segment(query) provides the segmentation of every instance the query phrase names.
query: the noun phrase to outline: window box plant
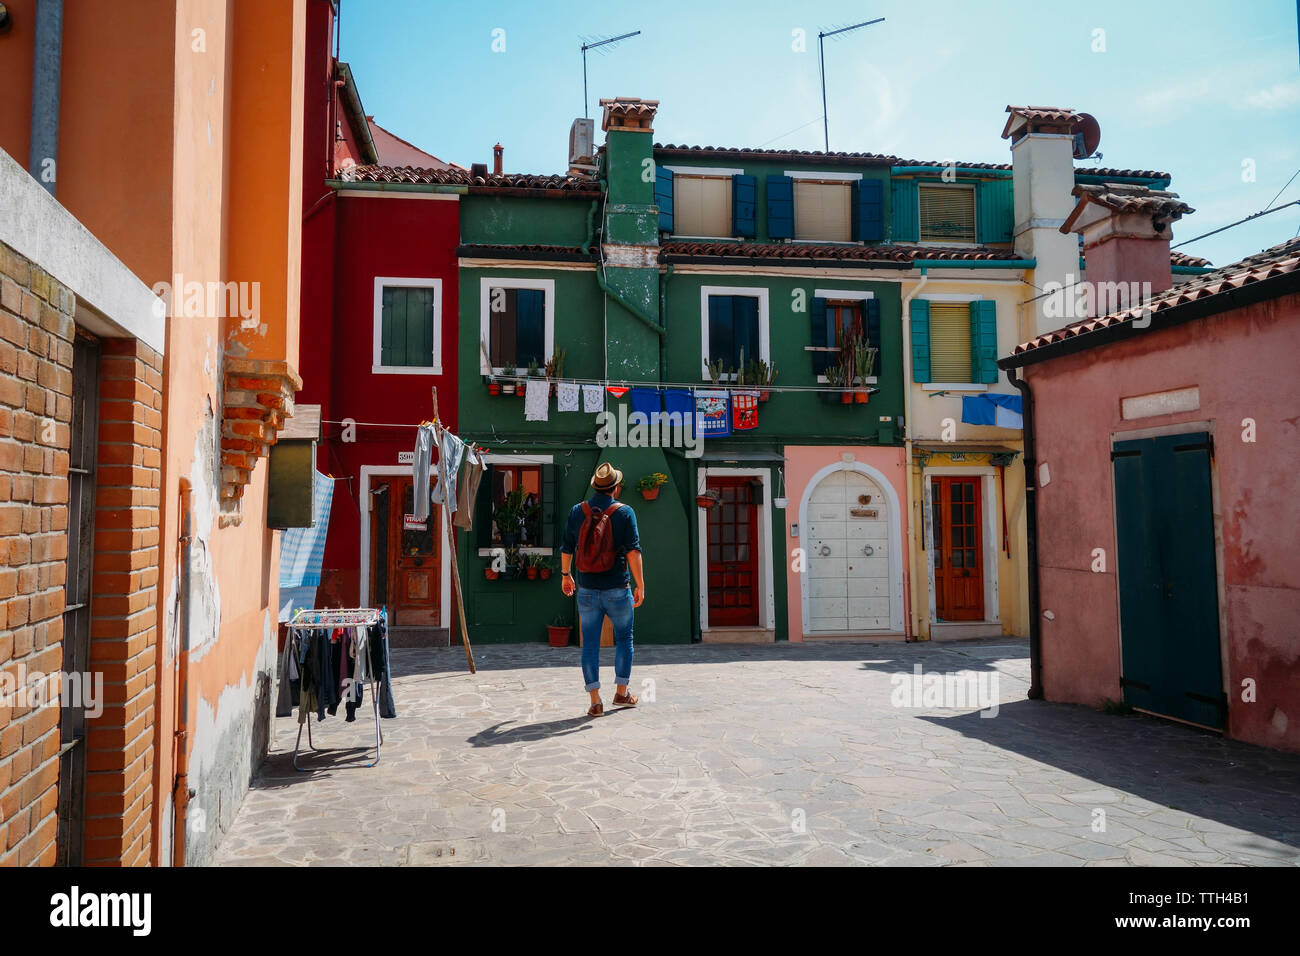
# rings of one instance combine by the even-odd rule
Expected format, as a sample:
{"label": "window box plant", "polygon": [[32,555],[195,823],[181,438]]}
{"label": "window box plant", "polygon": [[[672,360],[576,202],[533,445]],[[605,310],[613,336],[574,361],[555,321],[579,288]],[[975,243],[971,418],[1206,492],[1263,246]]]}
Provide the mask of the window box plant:
{"label": "window box plant", "polygon": [[553,572],[551,559],[547,556],[537,555],[538,560],[539,576],[541,580],[549,580]]}
{"label": "window box plant", "polygon": [[828,389],[820,393],[824,404],[839,404],[841,401],[839,389],[843,384],[843,373],[839,365],[831,365],[826,368],[825,373],[827,380]]}
{"label": "window box plant", "polygon": [[659,494],[660,487],[668,481],[668,475],[656,472],[645,476],[638,480],[637,488],[645,500],[655,500]]}
{"label": "window box plant", "polygon": [[505,570],[501,576],[507,580],[514,580],[521,576],[523,563],[521,554],[518,547],[508,547],[505,552]]}
{"label": "window box plant", "polygon": [[853,360],[856,377],[855,382],[864,386],[854,391],[854,402],[860,404],[868,404],[870,391],[866,386],[868,380],[874,372],[875,365],[878,354],[878,349],[867,346],[866,341],[858,336],[853,343]]}
{"label": "window box plant", "polygon": [[507,493],[503,502],[493,514],[493,522],[499,533],[502,546],[508,549],[516,549],[519,543],[525,516],[525,492],[521,489],[516,489]]}
{"label": "window box plant", "polygon": [[567,647],[571,640],[572,626],[563,615],[558,615],[548,627],[547,625],[549,644],[553,647]]}

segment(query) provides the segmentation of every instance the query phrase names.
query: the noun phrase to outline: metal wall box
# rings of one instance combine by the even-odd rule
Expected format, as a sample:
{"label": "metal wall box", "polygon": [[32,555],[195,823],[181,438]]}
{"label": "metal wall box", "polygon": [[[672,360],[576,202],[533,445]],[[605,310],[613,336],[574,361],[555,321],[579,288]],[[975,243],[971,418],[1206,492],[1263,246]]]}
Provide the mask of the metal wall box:
{"label": "metal wall box", "polygon": [[320,407],[299,405],[281,433],[277,442],[270,450],[268,461],[268,486],[267,527],[273,529],[282,529],[313,526],[316,445],[320,432]]}

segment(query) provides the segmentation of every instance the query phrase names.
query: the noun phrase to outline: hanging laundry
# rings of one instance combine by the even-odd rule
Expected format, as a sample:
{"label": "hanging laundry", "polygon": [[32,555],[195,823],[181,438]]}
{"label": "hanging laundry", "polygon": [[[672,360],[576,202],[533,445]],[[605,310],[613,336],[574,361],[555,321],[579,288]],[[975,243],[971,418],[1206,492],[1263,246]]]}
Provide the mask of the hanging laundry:
{"label": "hanging laundry", "polygon": [[629,390],[629,388],[625,386],[606,386],[607,391],[616,398],[622,398]]}
{"label": "hanging laundry", "polygon": [[661,390],[657,388],[635,387],[631,389],[631,405],[633,414],[640,413],[644,414],[648,424],[657,424],[661,413]]}
{"label": "hanging laundry", "polygon": [[547,421],[549,417],[549,384],[544,381],[535,380],[528,383],[525,395],[525,421]]}
{"label": "hanging laundry", "polygon": [[438,480],[431,492],[430,498],[433,503],[442,504],[444,500],[443,491],[445,487],[447,496],[446,500],[452,513],[456,510],[456,477],[465,447],[463,442],[455,435],[444,428],[442,432],[440,452],[438,464]]}
{"label": "hanging laundry", "polygon": [[428,492],[433,450],[435,443],[435,427],[431,424],[422,424],[418,427],[413,462],[413,486],[415,490],[413,506],[413,514],[416,520],[425,521],[429,514],[430,496]]}
{"label": "hanging laundry", "polygon": [[689,389],[666,389],[664,393],[665,423],[671,427],[684,427],[686,436],[693,436],[696,406],[694,392]]}
{"label": "hanging laundry", "polygon": [[579,412],[579,400],[580,388],[577,383],[569,382],[560,382],[557,386],[557,412]]}
{"label": "hanging laundry", "polygon": [[732,395],[733,427],[735,431],[754,429],[758,424],[758,408],[759,390],[733,390]]}
{"label": "hanging laundry", "polygon": [[730,409],[726,390],[700,389],[694,391],[696,404],[696,429],[701,436],[722,437],[730,434]]}
{"label": "hanging laundry", "polygon": [[1012,429],[1023,429],[1023,405],[1021,396],[1001,393],[988,393],[980,395],[962,397],[962,423],[993,426]]}
{"label": "hanging laundry", "polygon": [[601,412],[604,408],[602,389],[600,385],[582,385],[583,407],[583,412],[588,413],[596,413]]}
{"label": "hanging laundry", "polygon": [[457,494],[457,507],[453,519],[453,526],[467,530],[471,529],[475,503],[480,482],[485,469],[485,462],[482,454],[472,447],[467,445],[464,460],[464,472],[460,478]]}

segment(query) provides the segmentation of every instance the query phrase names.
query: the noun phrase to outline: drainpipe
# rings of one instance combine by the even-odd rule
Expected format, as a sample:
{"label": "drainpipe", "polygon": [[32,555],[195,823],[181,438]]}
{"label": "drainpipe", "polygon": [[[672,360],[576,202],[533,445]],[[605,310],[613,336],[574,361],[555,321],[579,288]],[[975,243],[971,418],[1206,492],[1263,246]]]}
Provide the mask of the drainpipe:
{"label": "drainpipe", "polygon": [[1037,468],[1035,447],[1033,395],[1029,384],[1014,367],[1006,370],[1010,382],[1022,395],[1023,417],[1023,460],[1025,477],[1027,569],[1031,682],[1027,697],[1034,700],[1043,699],[1041,659],[1041,633],[1039,571],[1037,540]]}
{"label": "drainpipe", "polygon": [[[601,262],[595,273],[598,286],[607,297],[611,298],[657,334],[660,340],[661,348],[666,334],[664,328],[655,320],[638,307],[628,301],[606,283],[603,256]],[[591,228],[596,202],[594,199],[589,214],[589,230],[588,241],[583,247],[584,253],[588,250],[593,239]],[[608,187],[607,181],[603,176],[600,180],[603,196],[607,197]]]}
{"label": "drainpipe", "polygon": [[181,534],[179,538],[179,591],[178,595],[179,633],[174,669],[177,704],[177,717],[174,738],[174,761],[172,866],[186,866],[186,843],[188,802],[195,793],[189,788],[188,777],[189,754],[188,655],[190,644],[190,611],[192,518],[191,509],[191,482],[186,478],[180,478],[180,502]]}
{"label": "drainpipe", "polygon": [[[911,361],[910,304],[930,279],[926,270],[922,268],[920,281],[904,298],[902,306],[904,379],[903,383],[904,401],[904,431],[906,474],[906,502],[909,532],[909,553],[913,555],[921,553],[916,543],[923,540],[924,532],[923,521],[916,520],[914,483],[912,479],[913,461],[913,442],[911,436],[912,365]],[[916,567],[914,563],[909,577],[909,597],[912,640],[920,640],[920,619],[917,604],[917,593]]]}
{"label": "drainpipe", "polygon": [[39,0],[36,5],[32,103],[31,111],[29,172],[53,197],[56,191],[58,141],[60,106],[61,48],[63,17],[63,0]]}

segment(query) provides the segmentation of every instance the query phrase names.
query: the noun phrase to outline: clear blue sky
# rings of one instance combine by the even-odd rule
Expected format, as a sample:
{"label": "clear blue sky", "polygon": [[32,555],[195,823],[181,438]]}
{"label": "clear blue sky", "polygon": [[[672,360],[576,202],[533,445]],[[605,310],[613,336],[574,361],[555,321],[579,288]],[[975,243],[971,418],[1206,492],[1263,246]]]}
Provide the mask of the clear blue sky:
{"label": "clear blue sky", "polygon": [[[604,55],[589,53],[590,116],[600,96],[629,95],[660,100],[655,141],[694,145],[823,148],[816,32],[885,15],[886,21],[826,43],[831,149],[892,153],[905,158],[1009,162],[1007,143],[999,138],[1007,103],[1066,106],[1092,113],[1102,126],[1101,166],[1169,170],[1175,190],[1198,211],[1175,230],[1175,243],[1265,208],[1300,165],[1300,71],[1295,0],[1208,2],[957,0],[793,3],[771,0],[580,4],[542,1],[462,4],[439,0],[342,0],[342,58],[351,64],[366,110],[390,130],[447,161],[491,163],[493,143],[502,142],[507,172],[556,173],[565,169],[568,129],[582,109],[581,39],[642,30]],[[1295,235],[1300,227],[1299,206],[1184,247],[1221,265]],[[795,52],[794,30],[807,31],[806,52]],[[1278,201],[1300,199],[1299,176]],[[505,52],[492,51],[496,29],[504,30]],[[1254,182],[1243,181],[1243,162],[1253,161]]]}

